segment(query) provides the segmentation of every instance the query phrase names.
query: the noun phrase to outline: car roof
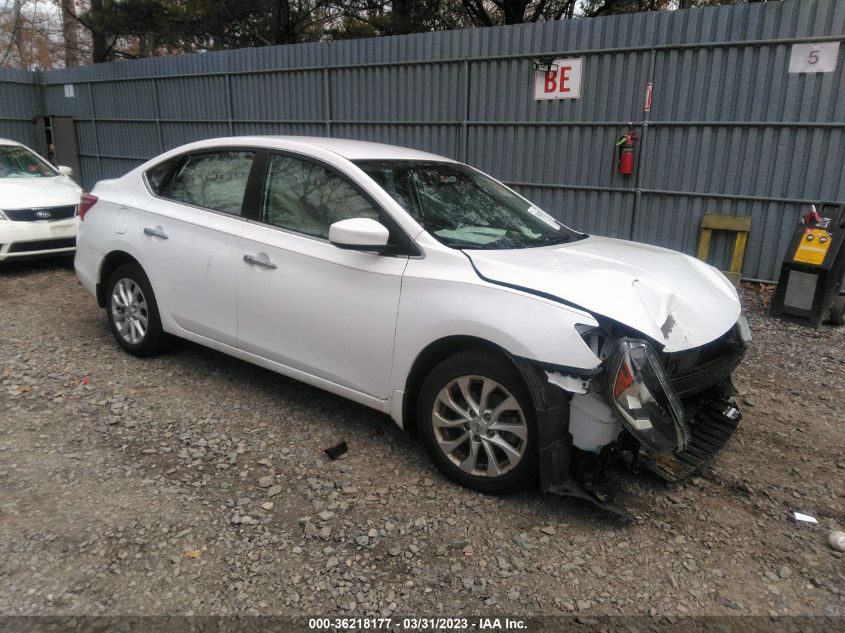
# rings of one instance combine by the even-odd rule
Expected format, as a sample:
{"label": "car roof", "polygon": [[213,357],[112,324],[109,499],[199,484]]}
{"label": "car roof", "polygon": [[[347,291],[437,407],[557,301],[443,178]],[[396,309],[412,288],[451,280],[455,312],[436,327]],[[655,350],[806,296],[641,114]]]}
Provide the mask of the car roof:
{"label": "car roof", "polygon": [[349,160],[422,160],[455,162],[449,158],[426,152],[398,146],[357,140],[307,136],[266,136],[248,136],[211,139],[190,145],[194,149],[205,146],[238,145],[247,144],[279,149],[298,149],[315,148],[332,152]]}
{"label": "car roof", "polygon": [[21,145],[20,143],[9,139],[0,138],[0,145]]}

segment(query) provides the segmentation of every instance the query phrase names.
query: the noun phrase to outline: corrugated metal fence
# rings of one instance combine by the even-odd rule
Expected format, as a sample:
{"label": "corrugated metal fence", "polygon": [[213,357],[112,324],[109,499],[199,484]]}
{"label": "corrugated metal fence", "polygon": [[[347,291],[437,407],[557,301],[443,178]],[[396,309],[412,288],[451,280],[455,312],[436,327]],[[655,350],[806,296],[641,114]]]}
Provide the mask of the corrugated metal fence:
{"label": "corrugated metal fence", "polygon": [[[250,134],[309,134],[374,140],[429,150],[471,163],[507,182],[558,218],[586,231],[643,241],[695,253],[701,217],[706,211],[754,217],[743,273],[747,278],[774,279],[801,204],[822,199],[845,201],[845,88],[841,48],[835,73],[787,74],[792,44],[845,40],[845,2],[834,0],[788,1],[316,44],[272,47],[99,65],[40,73],[37,80],[26,74],[0,73],[0,134],[35,142],[29,119],[34,113],[75,117],[85,185],[121,174],[162,150],[205,137]],[[585,58],[580,100],[533,101],[531,61],[547,56]],[[614,144],[631,120],[638,126],[637,173],[623,177],[614,170]],[[727,266],[728,236],[714,242],[713,263]],[[646,83],[654,83],[651,113],[643,111]],[[73,84],[73,97],[65,96],[65,84]]]}
{"label": "corrugated metal fence", "polygon": [[41,112],[40,96],[37,74],[8,68],[0,68],[0,137],[14,139],[40,151],[45,149],[43,140],[38,138],[36,127],[33,123],[33,118]]}

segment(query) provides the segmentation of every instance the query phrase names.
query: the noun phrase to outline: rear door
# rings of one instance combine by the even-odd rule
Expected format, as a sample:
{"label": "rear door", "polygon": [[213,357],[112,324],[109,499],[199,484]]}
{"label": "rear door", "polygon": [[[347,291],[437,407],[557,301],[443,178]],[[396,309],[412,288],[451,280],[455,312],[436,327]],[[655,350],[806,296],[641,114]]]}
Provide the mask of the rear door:
{"label": "rear door", "polygon": [[[333,168],[302,156],[270,154],[264,184],[260,187],[255,220],[248,222],[241,240],[241,260],[238,264],[238,345],[244,350],[379,399],[387,399],[402,275],[408,260],[408,255],[394,256],[340,249],[327,240],[330,223],[349,218],[368,217],[388,225],[392,235],[399,230],[357,184]],[[400,242],[405,235],[394,235]]]}
{"label": "rear door", "polygon": [[140,226],[145,267],[159,302],[181,329],[234,347],[237,339],[236,278],[239,255],[239,240],[245,225],[242,213],[244,196],[255,156],[254,150],[224,148],[193,153],[179,157],[148,172],[148,183],[157,194],[142,215]]}

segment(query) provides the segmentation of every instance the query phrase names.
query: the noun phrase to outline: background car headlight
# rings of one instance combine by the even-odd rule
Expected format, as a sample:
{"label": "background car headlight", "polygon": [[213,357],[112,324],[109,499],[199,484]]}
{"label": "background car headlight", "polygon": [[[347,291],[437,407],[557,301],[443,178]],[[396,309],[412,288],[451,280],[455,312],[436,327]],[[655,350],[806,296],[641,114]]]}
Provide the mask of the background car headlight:
{"label": "background car headlight", "polygon": [[621,339],[618,344],[610,365],[610,398],[612,404],[622,419],[623,425],[647,448],[660,453],[666,453],[684,450],[690,438],[688,428],[684,420],[683,407],[674,392],[657,356],[647,342],[634,339]]}

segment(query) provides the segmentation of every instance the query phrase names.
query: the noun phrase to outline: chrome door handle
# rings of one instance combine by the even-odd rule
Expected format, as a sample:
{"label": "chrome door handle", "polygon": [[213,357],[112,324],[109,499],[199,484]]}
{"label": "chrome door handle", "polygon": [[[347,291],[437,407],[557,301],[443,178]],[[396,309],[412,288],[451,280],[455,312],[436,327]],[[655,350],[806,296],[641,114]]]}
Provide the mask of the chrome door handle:
{"label": "chrome door handle", "polygon": [[147,227],[143,229],[144,234],[152,237],[156,237],[162,239],[169,239],[169,237],[161,226],[157,226],[153,228]]}
{"label": "chrome door handle", "polygon": [[277,266],[265,256],[263,257],[247,254],[242,257],[244,261],[249,264],[254,265],[273,270],[273,269],[277,269]]}

